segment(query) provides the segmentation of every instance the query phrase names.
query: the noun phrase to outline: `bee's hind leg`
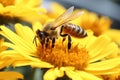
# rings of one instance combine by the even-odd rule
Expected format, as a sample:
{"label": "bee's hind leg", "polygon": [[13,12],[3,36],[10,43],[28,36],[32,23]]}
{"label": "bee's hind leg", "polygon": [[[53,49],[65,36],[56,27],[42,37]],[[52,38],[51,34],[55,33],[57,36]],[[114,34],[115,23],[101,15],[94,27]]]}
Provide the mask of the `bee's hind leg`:
{"label": "bee's hind leg", "polygon": [[60,30],[60,36],[63,37],[62,43],[63,45],[63,43],[66,39],[66,36],[69,34],[62,34],[63,26],[62,26]]}
{"label": "bee's hind leg", "polygon": [[[72,42],[71,37],[69,34],[62,34],[63,26],[62,26],[60,30],[60,35],[61,37],[65,37],[68,36],[68,50],[70,50],[71,46],[71,40]],[[63,43],[65,40],[65,38],[63,38]]]}
{"label": "bee's hind leg", "polygon": [[68,51],[71,47],[71,37],[72,36],[68,35]]}
{"label": "bee's hind leg", "polygon": [[[71,47],[71,43],[72,39],[71,41],[71,36],[67,34],[61,34],[60,36],[64,37],[68,36],[68,51]],[[63,42],[64,40],[66,38],[63,38]]]}

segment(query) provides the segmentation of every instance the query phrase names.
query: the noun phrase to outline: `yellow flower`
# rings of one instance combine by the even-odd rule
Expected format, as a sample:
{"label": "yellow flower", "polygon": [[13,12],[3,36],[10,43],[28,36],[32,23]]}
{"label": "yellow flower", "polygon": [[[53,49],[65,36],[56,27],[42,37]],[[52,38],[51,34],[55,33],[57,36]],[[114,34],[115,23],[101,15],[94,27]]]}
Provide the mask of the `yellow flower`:
{"label": "yellow flower", "polygon": [[[76,19],[70,22],[73,23],[82,27],[85,29],[91,29],[97,37],[99,35],[101,34],[110,28],[110,27],[112,23],[112,22],[107,16],[103,16],[99,17],[96,13],[92,12],[82,9],[77,9],[73,12],[78,11],[84,11],[84,14]],[[49,10],[48,15],[52,18],[56,18],[62,14],[66,9],[60,4],[56,3],[52,3],[51,5],[50,12]]]}
{"label": "yellow flower", "polygon": [[[13,49],[14,50],[9,50],[2,52],[0,56],[1,58],[6,60],[3,67],[7,66],[9,66],[5,64],[9,64],[15,67],[17,66],[21,66],[30,65],[33,67],[44,68],[48,68],[48,69],[44,76],[44,80],[54,80],[59,77],[61,77],[65,74],[70,78],[73,80],[102,80],[102,78],[96,76],[118,73],[120,72],[120,57],[117,57],[108,59],[104,59],[105,57],[110,55],[114,53],[118,53],[118,48],[116,44],[110,40],[107,36],[103,35],[102,35],[98,37],[93,36],[93,34],[91,31],[87,31],[88,35],[86,38],[77,39],[72,37],[72,46],[70,50],[67,49],[67,38],[63,44],[62,42],[62,38],[60,37],[56,40],[54,48],[51,48],[51,42],[49,42],[48,47],[42,47],[38,40],[38,44],[37,48],[33,42],[33,40],[35,36],[35,31],[42,28],[42,25],[39,23],[37,23],[33,24],[33,25],[33,30],[26,26],[24,26],[20,24],[16,24],[15,27],[17,34],[7,28],[3,26],[0,26],[1,30],[1,34],[10,40],[12,43],[7,42],[3,44],[9,47]],[[11,59],[11,62],[7,60],[5,59]]]}
{"label": "yellow flower", "polygon": [[16,21],[16,19],[18,19],[30,22],[41,21],[43,23],[44,23],[47,17],[44,13],[46,13],[46,10],[43,8],[39,7],[39,5],[41,2],[41,0],[0,0],[0,24],[4,24],[10,22],[12,19],[12,21]]}
{"label": "yellow flower", "polygon": [[[13,79],[19,79],[17,78],[22,79],[23,79],[23,75],[17,72],[11,71],[0,71],[0,80],[4,80],[8,79],[12,80]],[[0,42],[0,55],[1,53],[2,52],[4,51],[8,48],[6,47],[1,45],[4,43],[4,39],[1,39]],[[2,66],[1,64],[0,66]],[[1,61],[2,63],[2,60]]]}

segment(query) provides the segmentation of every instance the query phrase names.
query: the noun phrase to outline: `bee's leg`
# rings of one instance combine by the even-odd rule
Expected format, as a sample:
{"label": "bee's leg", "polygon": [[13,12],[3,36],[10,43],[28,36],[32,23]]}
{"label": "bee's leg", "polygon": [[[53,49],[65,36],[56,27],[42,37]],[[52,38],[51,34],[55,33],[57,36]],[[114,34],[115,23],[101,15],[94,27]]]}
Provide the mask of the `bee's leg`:
{"label": "bee's leg", "polygon": [[[62,34],[63,26],[62,26],[60,30],[60,36],[64,37],[68,36],[68,51],[71,47],[71,39],[70,35],[66,34]],[[63,41],[65,41],[65,38],[63,38]]]}
{"label": "bee's leg", "polygon": [[49,39],[51,38],[47,37],[46,40],[45,48],[46,47],[47,48],[48,47]]}
{"label": "bee's leg", "polygon": [[40,42],[42,46],[43,49],[45,42],[45,38],[41,38]]}
{"label": "bee's leg", "polygon": [[62,43],[65,41],[67,34],[62,34],[63,26],[62,26],[60,30],[60,36],[64,37],[63,38]]}
{"label": "bee's leg", "polygon": [[68,51],[71,47],[71,38],[69,34],[68,37]]}
{"label": "bee's leg", "polygon": [[63,37],[62,43],[63,45],[63,43],[66,39],[66,37]]}
{"label": "bee's leg", "polygon": [[55,41],[55,37],[53,37],[52,40],[52,48],[54,48]]}
{"label": "bee's leg", "polygon": [[68,51],[71,47],[71,39],[70,35],[66,34],[60,34],[60,36],[64,37],[68,36]]}
{"label": "bee's leg", "polygon": [[33,45],[35,42],[36,47],[37,45],[37,39],[36,41],[37,36],[35,36],[33,40]]}

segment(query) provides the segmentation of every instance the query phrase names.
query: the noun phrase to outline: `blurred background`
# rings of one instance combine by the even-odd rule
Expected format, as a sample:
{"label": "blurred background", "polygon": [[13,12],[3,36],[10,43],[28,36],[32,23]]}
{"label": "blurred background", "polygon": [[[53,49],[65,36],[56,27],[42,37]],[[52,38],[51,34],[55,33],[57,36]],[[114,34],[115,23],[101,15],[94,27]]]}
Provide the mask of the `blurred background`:
{"label": "blurred background", "polygon": [[[49,6],[51,2],[55,2],[59,3],[64,6],[64,7],[68,9],[69,7],[74,6],[76,8],[83,8],[96,13],[100,15],[100,16],[103,15],[107,16],[111,18],[113,22],[111,27],[116,29],[120,29],[120,0],[43,0],[42,7],[49,8]],[[23,80],[31,80],[31,77],[35,79],[33,80],[42,80],[43,71],[40,69],[33,69],[29,66],[24,66],[26,67],[14,68],[10,67],[9,70],[13,70],[23,73],[25,75],[25,79]],[[34,76],[33,74],[34,72]]]}
{"label": "blurred background", "polygon": [[72,6],[74,6],[76,8],[82,8],[86,9],[90,11],[92,11],[100,15],[104,15],[110,17],[113,21],[113,23],[111,27],[116,29],[120,29],[120,0],[43,0],[43,5],[44,7],[48,7],[49,5],[49,3],[53,2],[57,2],[61,4],[65,7],[68,8]]}

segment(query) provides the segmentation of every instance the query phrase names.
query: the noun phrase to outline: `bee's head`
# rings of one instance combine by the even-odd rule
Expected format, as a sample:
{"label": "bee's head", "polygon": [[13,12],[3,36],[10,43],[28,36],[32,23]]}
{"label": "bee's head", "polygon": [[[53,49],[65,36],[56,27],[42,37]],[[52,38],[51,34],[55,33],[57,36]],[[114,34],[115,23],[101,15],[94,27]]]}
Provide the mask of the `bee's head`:
{"label": "bee's head", "polygon": [[44,36],[44,32],[39,30],[39,28],[36,32],[37,36],[41,38]]}
{"label": "bee's head", "polygon": [[38,29],[36,32],[36,34],[40,34],[38,33],[42,32]]}

